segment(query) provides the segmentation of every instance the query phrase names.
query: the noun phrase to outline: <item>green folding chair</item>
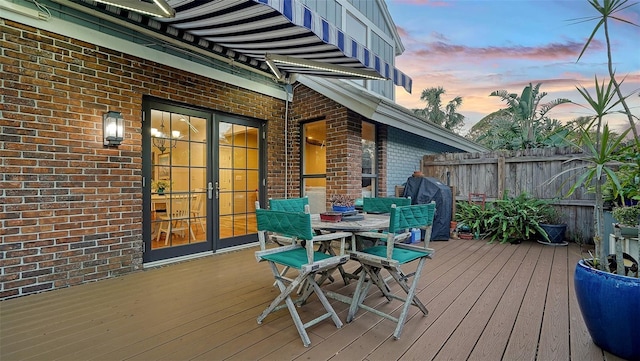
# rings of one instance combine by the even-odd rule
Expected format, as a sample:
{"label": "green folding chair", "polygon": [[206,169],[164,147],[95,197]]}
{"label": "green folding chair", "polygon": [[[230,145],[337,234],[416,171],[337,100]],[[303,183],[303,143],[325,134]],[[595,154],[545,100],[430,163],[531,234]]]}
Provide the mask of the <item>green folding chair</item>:
{"label": "green folding chair", "polygon": [[[392,206],[404,206],[411,205],[411,198],[397,197],[365,197],[363,200],[363,213],[382,214],[390,213]],[[359,239],[359,243],[364,239],[368,239],[373,240],[374,246],[379,241],[384,241],[387,237],[386,232],[374,231],[355,232],[355,236]],[[361,244],[357,249],[361,249]]]}
{"label": "green folding chair", "polygon": [[[331,274],[335,269],[349,260],[349,256],[344,254],[344,243],[352,234],[348,232],[338,232],[325,235],[315,236],[311,226],[311,217],[307,204],[305,212],[290,212],[260,209],[257,207],[256,212],[258,235],[260,243],[260,251],[255,251],[256,258],[259,262],[266,261],[269,265],[280,293],[262,313],[256,321],[260,324],[271,313],[286,307],[292,318],[305,347],[311,343],[306,329],[329,317],[338,328],[342,327],[342,323],[326,297],[320,286]],[[314,291],[318,297],[326,312],[310,321],[303,324],[295,306],[304,304]],[[340,239],[342,243],[341,254],[335,256],[314,250],[314,241],[324,241],[328,239]],[[273,248],[267,248],[266,241],[269,234],[277,234],[293,239],[292,244]],[[282,266],[297,269],[300,273],[292,279],[281,276],[277,266]],[[295,290],[302,285],[305,291],[295,300],[291,297]],[[302,246],[298,240],[304,240],[306,245]]]}
{"label": "green folding chair", "polygon": [[[271,210],[287,211],[292,212],[299,212],[304,211],[309,204],[309,200],[307,196],[299,198],[291,198],[269,199],[269,206]],[[330,254],[331,255],[335,255],[332,245],[333,236],[328,236],[327,240],[319,243],[318,251]],[[280,236],[272,236],[271,239],[281,245],[292,241]],[[338,269],[346,285],[348,282],[348,276],[341,265]],[[283,275],[288,271],[288,267],[282,270]],[[335,279],[331,276],[329,278],[332,283]],[[317,231],[316,236],[322,236]],[[344,249],[340,252],[344,253]],[[315,239],[319,241],[319,238]]]}
{"label": "green folding chair", "polygon": [[306,207],[309,203],[308,197],[303,197],[301,198],[289,198],[273,199],[269,199],[269,209],[278,211],[297,212],[304,212]]}
{"label": "green folding chair", "polygon": [[[351,259],[358,261],[361,265],[363,270],[360,274],[350,305],[347,322],[351,322],[360,308],[393,321],[397,324],[394,334],[395,339],[399,339],[411,305],[418,307],[424,315],[428,314],[427,309],[415,295],[416,290],[426,259],[432,257],[434,251],[428,247],[435,210],[435,202],[426,204],[391,207],[389,228],[385,245],[375,246],[358,251],[350,251]],[[404,302],[398,317],[390,313],[386,313],[364,304],[367,295],[372,285],[376,286],[389,301],[398,300]],[[427,235],[422,246],[403,244],[404,240],[411,236],[410,228],[420,228],[425,230]],[[400,286],[406,296],[400,296],[390,292],[386,282],[393,278]],[[414,261],[418,262],[415,273],[405,274],[401,268],[404,265]],[[381,274],[383,268],[390,273],[391,277],[385,281]]]}

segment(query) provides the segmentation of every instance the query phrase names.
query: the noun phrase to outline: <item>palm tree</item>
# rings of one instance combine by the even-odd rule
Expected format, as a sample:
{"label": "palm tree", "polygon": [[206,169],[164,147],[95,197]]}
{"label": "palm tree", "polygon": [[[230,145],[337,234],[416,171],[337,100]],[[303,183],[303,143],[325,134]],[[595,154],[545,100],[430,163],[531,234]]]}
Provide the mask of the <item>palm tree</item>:
{"label": "palm tree", "polygon": [[541,82],[534,86],[530,83],[523,90],[520,96],[515,93],[510,93],[506,90],[498,90],[491,93],[490,96],[497,96],[507,103],[508,107],[505,109],[512,115],[512,120],[521,130],[522,148],[529,148],[537,146],[539,133],[544,129],[545,125],[549,120],[545,115],[553,108],[558,105],[571,102],[569,99],[559,98],[547,103],[541,105],[540,102],[548,93],[540,91]]}
{"label": "palm tree", "polygon": [[421,109],[413,109],[414,114],[452,131],[460,129],[464,124],[464,116],[457,112],[457,108],[462,105],[462,98],[458,96],[448,102],[444,111],[442,108],[442,103],[441,96],[447,93],[443,87],[434,87],[434,88],[423,89],[420,100],[427,103],[425,108]]}

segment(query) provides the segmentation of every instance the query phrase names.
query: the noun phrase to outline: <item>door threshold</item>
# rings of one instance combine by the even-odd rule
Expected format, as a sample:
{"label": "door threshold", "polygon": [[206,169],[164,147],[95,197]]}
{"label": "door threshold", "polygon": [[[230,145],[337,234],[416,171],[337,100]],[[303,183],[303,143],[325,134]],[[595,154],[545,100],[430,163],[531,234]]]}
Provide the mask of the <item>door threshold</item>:
{"label": "door threshold", "polygon": [[196,259],[208,256],[236,251],[257,246],[260,242],[254,242],[245,244],[226,248],[215,251],[217,252],[208,251],[192,254],[177,257],[161,260],[145,263],[143,265],[143,269],[158,267],[175,263]]}
{"label": "door threshold", "polygon": [[182,256],[166,259],[145,263],[143,265],[143,269],[158,267],[166,265],[185,261],[200,258],[207,256],[213,255],[215,253],[211,251],[203,252],[192,254]]}

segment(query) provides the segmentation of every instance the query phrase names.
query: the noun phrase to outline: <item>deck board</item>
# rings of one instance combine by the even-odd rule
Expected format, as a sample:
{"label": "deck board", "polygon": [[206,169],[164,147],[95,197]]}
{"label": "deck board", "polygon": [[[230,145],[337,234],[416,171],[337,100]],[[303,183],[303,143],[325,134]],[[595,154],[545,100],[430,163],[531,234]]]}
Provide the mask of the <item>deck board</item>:
{"label": "deck board", "polygon": [[514,275],[507,288],[498,302],[495,310],[485,328],[479,338],[468,360],[498,360],[502,358],[505,349],[514,325],[527,288],[522,286],[528,284],[540,254],[542,247],[535,247],[529,246],[527,253]]}
{"label": "deck board", "polygon": [[[416,293],[430,311],[427,317],[412,307],[400,340],[393,339],[394,323],[360,309],[353,322],[337,329],[329,319],[309,329],[312,344],[307,349],[303,346],[287,310],[271,313],[260,326],[255,319],[278,293],[266,264],[256,262],[253,253],[256,248],[230,252],[145,270],[120,277],[0,302],[0,359],[7,360],[368,360],[607,360],[618,361],[617,357],[604,352],[591,341],[579,311],[573,288],[574,265],[580,257],[579,247],[572,243],[569,247],[547,247],[531,241],[519,245],[491,244],[477,240],[452,240],[430,244],[436,251],[434,258],[427,262]],[[366,303],[398,313],[401,302],[387,302],[377,290],[366,297]],[[308,304],[298,308],[304,322],[321,312],[318,299],[313,295]],[[337,273],[336,281],[322,287],[350,296],[355,288],[355,281],[345,286]],[[346,319],[348,305],[335,300],[330,301],[341,319]],[[346,269],[352,271],[358,266],[350,261]],[[392,284],[392,292],[401,292],[400,287]]]}

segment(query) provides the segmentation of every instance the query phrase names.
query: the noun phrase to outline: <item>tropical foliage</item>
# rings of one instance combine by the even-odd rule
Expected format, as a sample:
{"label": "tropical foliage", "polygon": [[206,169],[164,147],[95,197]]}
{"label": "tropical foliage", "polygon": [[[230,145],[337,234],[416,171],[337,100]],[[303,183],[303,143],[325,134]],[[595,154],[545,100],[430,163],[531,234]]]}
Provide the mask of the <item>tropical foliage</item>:
{"label": "tropical foliage", "polygon": [[[589,0],[590,5],[595,9],[598,15],[584,19],[577,19],[577,23],[592,20],[598,20],[596,25],[578,57],[577,62],[582,57],[601,27],[604,31],[607,54],[607,60],[609,79],[599,84],[597,77],[595,79],[595,92],[593,96],[585,87],[577,87],[578,91],[587,102],[594,113],[593,121],[586,126],[581,128],[580,135],[581,144],[587,150],[586,155],[587,164],[568,193],[572,194],[579,187],[592,187],[596,195],[594,212],[596,256],[598,261],[594,262],[598,268],[606,270],[607,256],[604,251],[603,241],[604,235],[603,181],[609,182],[613,192],[620,192],[622,188],[616,171],[610,167],[613,162],[620,159],[620,155],[632,149],[632,153],[636,154],[640,153],[640,141],[632,114],[625,100],[631,95],[623,95],[620,88],[621,83],[615,77],[609,32],[609,21],[619,21],[633,26],[637,25],[615,14],[638,3],[628,3],[628,0],[603,0],[601,4],[599,0]],[[616,112],[616,106],[622,106],[629,122],[630,128],[618,136],[611,132],[608,125],[604,121],[604,116]],[[632,145],[624,146],[624,139],[629,131],[633,131]]]}
{"label": "tropical foliage", "polygon": [[548,236],[539,225],[546,219],[545,215],[549,214],[553,208],[548,201],[536,198],[524,193],[516,197],[510,197],[506,191],[503,197],[487,204],[484,210],[480,205],[467,202],[457,202],[456,207],[456,218],[461,228],[468,228],[472,233],[480,235],[491,243],[497,241],[501,243],[509,242],[518,243],[523,240],[533,239],[535,234],[546,240]]}
{"label": "tropical foliage", "polygon": [[627,96],[624,96],[620,88],[622,81],[618,82],[615,77],[611,48],[611,43],[609,33],[609,20],[622,22],[632,26],[638,27],[638,25],[622,17],[617,16],[616,14],[628,8],[639,4],[635,2],[631,3],[626,0],[604,0],[601,5],[599,0],[589,0],[590,5],[598,12],[598,15],[584,19],[577,19],[577,22],[582,22],[590,20],[598,20],[596,25],[578,57],[577,62],[582,57],[598,32],[602,27],[606,42],[608,73],[618,99],[620,99],[620,104],[623,108],[629,122],[630,128],[635,140],[637,148],[640,148],[640,138],[635,124],[634,117],[626,101]]}
{"label": "tropical foliage", "polygon": [[489,95],[499,97],[507,104],[507,108],[502,109],[489,119],[479,126],[484,128],[484,132],[472,129],[472,139],[492,149],[522,149],[549,146],[557,146],[566,145],[565,139],[570,132],[570,128],[564,126],[557,120],[549,118],[546,114],[556,106],[572,101],[562,98],[556,99],[547,103],[541,104],[542,99],[548,94],[540,91],[541,83],[534,85],[530,83],[523,90],[520,95],[503,90],[494,91]]}
{"label": "tropical foliage", "polygon": [[614,134],[610,129],[608,124],[604,122],[604,117],[609,114],[620,103],[620,99],[615,98],[614,86],[612,81],[599,83],[596,76],[595,83],[595,94],[591,94],[585,87],[577,87],[579,92],[591,107],[595,114],[592,122],[579,129],[579,145],[585,150],[583,155],[569,161],[582,160],[582,164],[564,171],[552,178],[554,180],[568,173],[576,174],[574,180],[566,196],[570,196],[579,188],[593,189],[595,193],[595,200],[594,213],[596,256],[600,258],[599,264],[606,265],[606,256],[603,251],[604,227],[603,189],[602,180],[610,181],[615,190],[619,190],[621,186],[613,164],[619,158],[619,154],[625,150],[624,141],[628,130],[619,135]]}
{"label": "tropical foliage", "polygon": [[462,98],[458,96],[448,102],[443,110],[441,96],[447,93],[443,87],[436,87],[432,88],[424,89],[421,94],[420,100],[426,102],[425,108],[421,109],[413,109],[414,114],[418,116],[452,131],[459,131],[464,124],[464,116],[456,111],[462,104]]}

